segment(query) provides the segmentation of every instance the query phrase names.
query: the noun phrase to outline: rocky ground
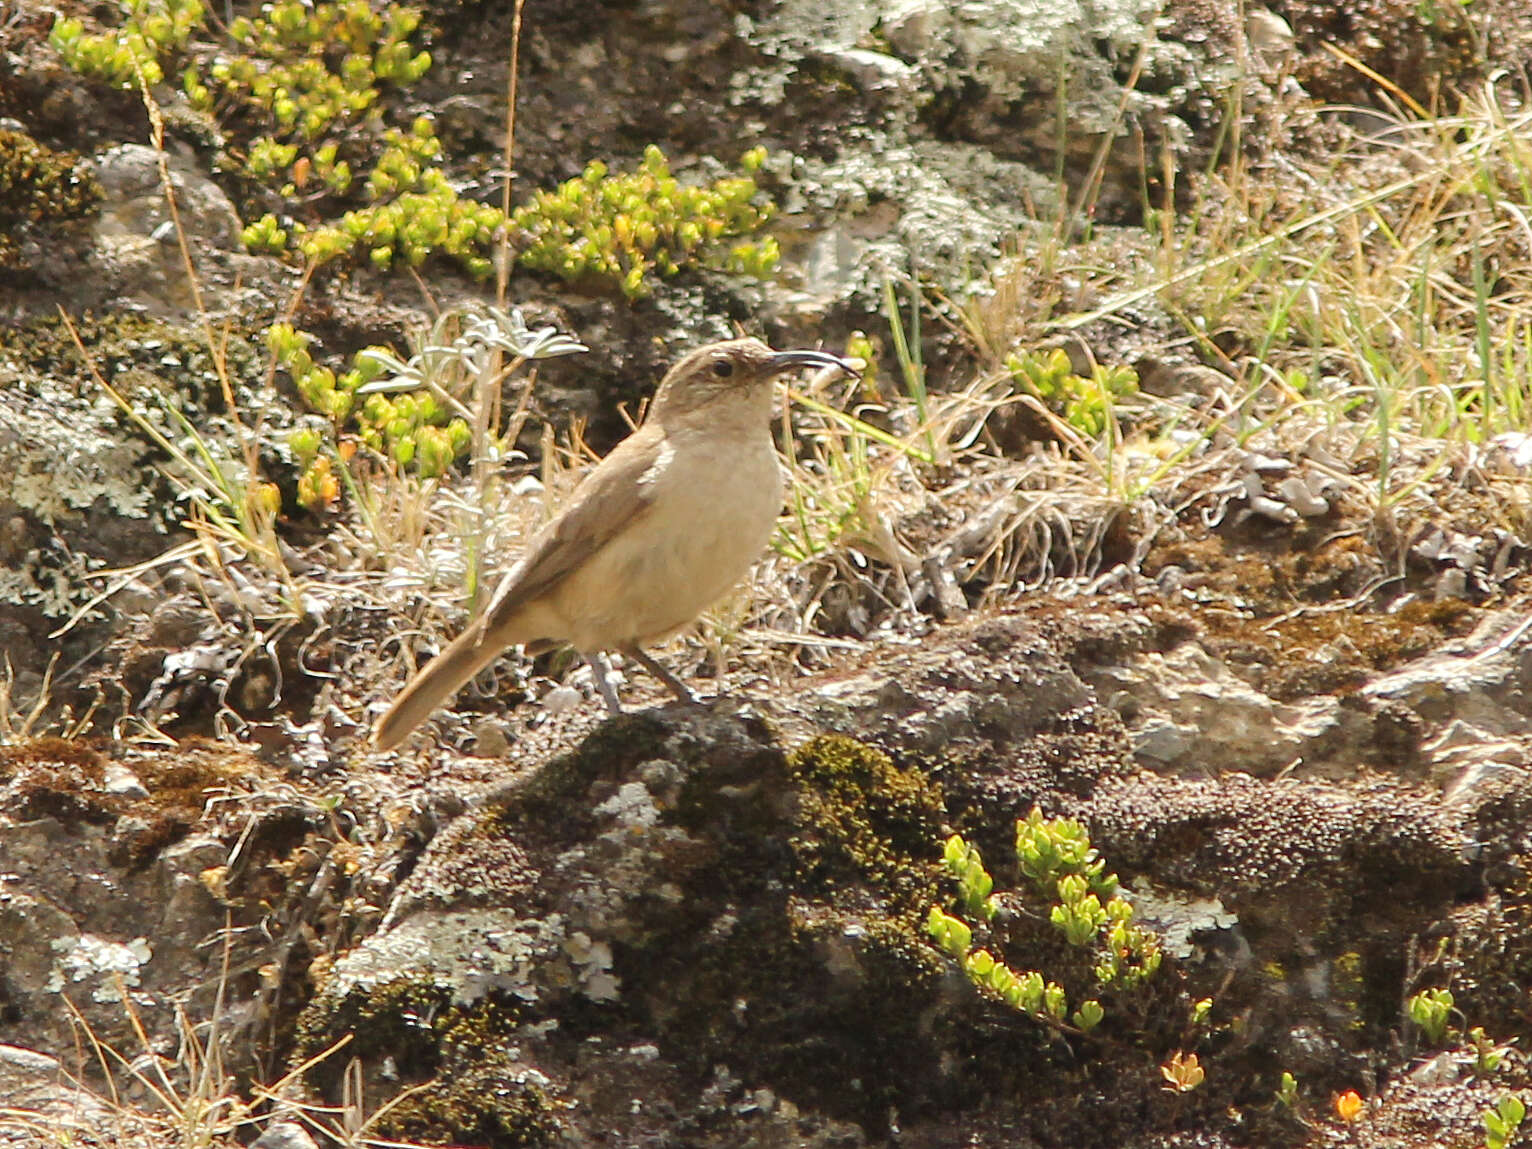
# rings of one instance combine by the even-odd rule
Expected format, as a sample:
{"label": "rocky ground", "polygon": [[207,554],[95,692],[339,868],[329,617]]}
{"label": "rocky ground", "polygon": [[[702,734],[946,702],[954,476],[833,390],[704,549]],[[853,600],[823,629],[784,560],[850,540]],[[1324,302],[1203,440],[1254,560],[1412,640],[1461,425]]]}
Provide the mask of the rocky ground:
{"label": "rocky ground", "polygon": [[[623,683],[630,714],[606,718],[580,671],[510,655],[397,755],[370,753],[368,727],[406,675],[463,623],[464,543],[448,519],[486,490],[468,465],[435,484],[380,484],[399,505],[347,492],[303,510],[293,430],[323,426],[259,335],[282,315],[315,334],[318,359],[404,338],[442,309],[495,294],[447,263],[316,272],[243,248],[240,229],[282,198],[238,175],[246,126],[199,113],[166,84],[147,101],[66,68],[47,34],[64,15],[120,25],[118,11],[0,6],[0,149],[11,157],[0,271],[0,1043],[0,1145],[388,1144],[687,1146],[1494,1145],[1485,1117],[1532,1088],[1526,986],[1532,974],[1532,545],[1526,440],[1510,419],[1478,439],[1374,421],[1362,367],[1289,331],[1279,368],[1311,360],[1328,393],[1246,367],[1275,336],[1190,307],[1180,278],[1141,295],[1091,279],[1093,261],[1152,266],[1143,239],[1239,124],[1249,168],[1282,194],[1330,150],[1395,179],[1419,170],[1378,125],[1405,103],[1465,91],[1524,50],[1532,17],[1516,3],[1232,6],[860,3],[543,5],[529,0],[520,48],[516,195],[578,175],[593,157],[629,167],[655,142],[685,178],[711,178],[761,143],[784,265],[763,280],[692,268],[641,298],[517,270],[508,300],[591,347],[505,389],[524,424],[497,468],[518,491],[557,490],[558,443],[576,426],[599,451],[679,351],[744,327],[781,345],[843,346],[866,330],[881,367],[851,399],[889,442],[943,429],[931,457],[877,451],[848,528],[831,540],[798,507],[746,591],[660,655],[698,682],[705,703],[683,707],[639,672]],[[388,114],[433,114],[462,194],[498,203],[510,11],[446,1],[428,7],[433,69]],[[1140,985],[1100,975],[1129,945],[1069,943],[1016,851],[1016,826],[1033,812],[1080,821],[1161,958]],[[978,847],[996,883],[992,918],[967,910],[974,946],[1057,984],[1070,1010],[1040,1018],[977,986],[926,928],[931,908],[964,914],[942,845],[954,833]],[[1019,348],[1137,370],[1103,440],[1000,365]],[[916,269],[924,302],[916,339],[934,395],[924,423],[902,380],[884,290]],[[794,489],[826,502],[836,441],[801,411],[792,421]],[[280,507],[265,518],[209,518],[219,475],[268,475]],[[1519,274],[1514,228],[1489,268],[1453,267],[1456,285]],[[1073,208],[1052,265],[1013,257]],[[1483,322],[1515,326],[1508,287]],[[1095,1026],[1069,1012],[1089,998],[1104,1008]]]}

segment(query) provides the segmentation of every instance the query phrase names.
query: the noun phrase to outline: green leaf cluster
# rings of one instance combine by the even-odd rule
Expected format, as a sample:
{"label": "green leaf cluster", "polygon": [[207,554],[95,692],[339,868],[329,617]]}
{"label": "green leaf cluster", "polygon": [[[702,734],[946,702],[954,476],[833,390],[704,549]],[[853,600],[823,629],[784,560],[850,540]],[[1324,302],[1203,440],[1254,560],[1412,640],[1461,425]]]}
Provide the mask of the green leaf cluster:
{"label": "green leaf cluster", "polygon": [[[478,418],[471,404],[486,404],[504,379],[528,362],[584,352],[588,348],[550,326],[529,329],[519,310],[482,307],[445,311],[428,331],[413,336],[414,351],[406,361],[384,346],[367,347],[353,356],[351,368],[340,375],[314,361],[309,349],[314,337],[283,322],[267,328],[266,341],[276,363],[288,372],[305,403],[331,421],[329,435],[308,427],[296,433],[290,442],[304,470],[299,485],[300,502],[309,507],[331,504],[339,492],[330,459],[345,460],[358,445],[426,479],[440,475],[474,443],[470,420],[487,429],[490,421]],[[487,457],[505,452],[506,446],[491,429],[477,448]]]}
{"label": "green leaf cluster", "polygon": [[743,174],[699,186],[682,185],[672,174],[661,149],[650,144],[637,171],[615,176],[598,160],[588,165],[583,174],[548,192],[539,192],[529,203],[512,212],[513,237],[519,248],[519,261],[528,268],[551,272],[570,282],[591,279],[613,281],[630,301],[649,294],[649,276],[672,276],[687,262],[758,276],[771,274],[781,256],[775,239],[749,240],[773,216],[773,206],[760,198],[754,175],[766,158],[764,149],[753,149],[742,158]]}
{"label": "green leaf cluster", "polygon": [[[1017,860],[1038,891],[1050,897],[1049,918],[1071,945],[1095,949],[1094,976],[1101,989],[1129,990],[1155,975],[1162,958],[1154,932],[1132,924],[1133,906],[1117,893],[1116,875],[1108,875],[1081,824],[1069,819],[1045,819],[1035,807],[1026,819],[1017,821]],[[1106,1013],[1099,1000],[1087,999],[1070,1015],[1066,990],[1037,971],[1016,970],[986,949],[973,950],[973,921],[992,922],[998,910],[991,876],[985,869],[978,849],[955,834],[943,844],[943,865],[957,881],[959,902],[969,921],[932,906],[927,917],[927,931],[941,949],[958,961],[973,984],[1019,1010],[1045,1022],[1061,1024],[1067,1020],[1086,1033],[1102,1021]]]}
{"label": "green leaf cluster", "polygon": [[1486,1132],[1486,1149],[1504,1149],[1511,1144],[1526,1115],[1526,1105],[1518,1095],[1509,1092],[1501,1098],[1494,1109],[1487,1110],[1481,1115]]}
{"label": "green leaf cluster", "polygon": [[1117,875],[1105,873],[1105,863],[1091,846],[1087,830],[1079,821],[1065,818],[1045,819],[1039,809],[1034,806],[1026,819],[1017,821],[1015,841],[1017,857],[1023,872],[1044,896],[1053,894],[1055,885],[1062,877],[1073,876],[1083,879],[1084,887],[1102,898],[1112,898],[1118,887]]}
{"label": "green leaf cluster", "polygon": [[281,0],[264,5],[258,19],[238,18],[229,25],[229,35],[245,54],[218,59],[211,75],[228,97],[270,115],[281,132],[297,132],[305,140],[315,140],[339,123],[354,121],[369,111],[378,99],[380,82],[408,88],[420,79],[432,65],[429,52],[417,50],[409,43],[422,18],[418,9],[390,4],[378,10],[366,0],[313,4],[300,0]]}
{"label": "green leaf cluster", "polygon": [[1410,1018],[1422,1031],[1430,1043],[1439,1044],[1445,1037],[1454,1003],[1454,998],[1450,990],[1443,988],[1429,988],[1413,995],[1408,999],[1407,1010]]}
{"label": "green leaf cluster", "polygon": [[[192,59],[182,71],[182,86],[193,107],[257,127],[245,153],[244,174],[287,197],[318,192],[340,198],[351,193],[359,169],[366,170],[366,205],[315,227],[267,213],[244,228],[243,238],[248,250],[276,253],[291,251],[317,266],[360,252],[375,266],[386,270],[399,261],[418,267],[432,253],[442,252],[482,279],[493,271],[488,252],[505,217],[498,209],[461,198],[440,167],[442,148],[429,118],[418,118],[408,131],[380,130],[378,106],[383,83],[407,88],[431,67],[431,55],[410,44],[422,18],[418,9],[391,4],[376,8],[366,0],[311,4],[303,0],[278,0],[264,5],[258,18],[235,18],[227,30],[234,49],[217,55],[206,67]],[[118,32],[86,35],[81,21],[59,21],[52,37],[66,64],[124,88],[134,83],[134,63],[151,85],[161,82],[167,55],[185,50],[190,35],[205,24],[201,0],[119,0],[125,23]]]}
{"label": "green leaf cluster", "polygon": [[976,847],[968,843],[959,835],[951,835],[944,846],[944,864],[949,872],[959,882],[959,896],[965,911],[971,916],[989,922],[997,910],[995,900],[991,895],[993,880],[983,866],[980,853]]}
{"label": "green leaf cluster", "polygon": [[[310,143],[366,116],[376,106],[384,81],[406,88],[420,79],[431,66],[430,52],[416,50],[408,41],[421,21],[418,10],[391,4],[377,11],[365,0],[310,5],[298,0],[283,0],[263,6],[259,19],[238,18],[229,25],[229,36],[242,51],[217,57],[208,74],[223,100],[266,122],[271,132]],[[192,102],[210,111],[217,101],[199,77],[183,83]]]}
{"label": "green leaf cluster", "polygon": [[118,0],[125,20],[121,30],[86,34],[84,22],[77,18],[58,19],[50,34],[50,42],[69,68],[124,90],[136,87],[139,74],[149,86],[158,85],[164,79],[163,58],[184,48],[192,32],[203,24],[205,11],[201,0]]}
{"label": "green leaf cluster", "polygon": [[[283,322],[267,328],[266,343],[278,365],[288,372],[305,403],[331,420],[335,446],[347,431],[369,449],[426,478],[438,476],[470,445],[471,432],[465,419],[453,415],[436,396],[428,392],[390,396],[378,394],[358,395],[359,388],[385,374],[388,349],[371,347],[355,355],[352,368],[338,375],[332,369],[315,363],[309,350],[314,337]],[[325,494],[333,491],[321,480],[331,470],[324,438],[311,428],[296,432],[291,443],[304,470],[300,480],[300,502],[310,507],[333,500]]]}
{"label": "green leaf cluster", "polygon": [[[445,254],[478,278],[487,277],[494,269],[488,254],[504,218],[499,209],[460,197],[437,164],[442,147],[428,118],[419,117],[408,133],[390,129],[385,135],[386,146],[366,182],[367,193],[376,203],[346,212],[337,223],[310,228],[300,223],[291,224],[292,248],[317,267],[363,249],[374,267],[387,271],[399,261],[418,268],[431,254]],[[244,229],[244,241],[250,250],[279,250],[273,239],[289,233],[270,213]]]}
{"label": "green leaf cluster", "polygon": [[[243,118],[263,126],[266,133],[250,141],[246,174],[290,197],[305,190],[311,176],[330,194],[345,195],[353,184],[353,165],[363,162],[370,141],[349,131],[357,123],[375,124],[382,83],[405,88],[417,82],[431,66],[431,54],[410,44],[422,18],[418,9],[390,4],[376,10],[367,0],[312,4],[299,0],[282,0],[264,5],[258,18],[238,18],[229,25],[229,36],[242,51],[221,55],[211,63],[205,84],[194,64],[187,69],[182,85],[193,104],[206,110],[237,109]],[[382,163],[396,151],[393,139],[385,139]],[[344,145],[351,158],[340,155]]]}
{"label": "green leaf cluster", "polygon": [[[234,20],[229,34],[246,52],[214,61],[209,75],[226,100],[267,121],[271,133],[251,141],[245,172],[290,197],[305,191],[315,179],[327,194],[342,198],[352,191],[358,166],[365,166],[366,141],[344,130],[364,119],[375,128],[380,85],[412,86],[430,69],[431,55],[409,43],[421,20],[417,9],[393,5],[376,10],[365,0],[311,6],[295,0],[265,5],[261,18]],[[489,251],[504,217],[498,209],[460,197],[441,168],[443,149],[430,118],[421,116],[406,130],[384,129],[363,183],[367,202],[332,221],[312,226],[267,214],[244,228],[247,249],[271,252],[291,250],[315,267],[363,253],[373,266],[386,271],[401,262],[417,268],[432,254],[445,254],[480,279],[492,273]],[[187,92],[196,103],[208,89],[188,72]]]}
{"label": "green leaf cluster", "polygon": [[[965,922],[933,906],[928,915],[927,930],[941,948],[960,963],[971,984],[1003,1001],[1012,1008],[1041,1020],[1063,1023],[1068,1015],[1067,993],[1058,983],[1046,980],[1038,971],[1017,971],[984,949],[971,950],[972,932]],[[1086,1032],[1094,1028],[1104,1017],[1104,1008],[1092,998],[1082,1003],[1072,1019],[1077,1027]]]}
{"label": "green leaf cluster", "polygon": [[1474,1026],[1468,1033],[1469,1042],[1475,1052],[1474,1073],[1479,1076],[1489,1076],[1498,1070],[1510,1046],[1505,1045],[1497,1045],[1488,1035],[1482,1026]]}
{"label": "green leaf cluster", "polygon": [[278,253],[286,249],[289,231],[281,226],[275,215],[267,214],[243,228],[241,235],[242,241],[246,249],[252,252]]}
{"label": "green leaf cluster", "polygon": [[1003,363],[1014,383],[1039,399],[1071,426],[1087,436],[1098,436],[1106,429],[1114,403],[1138,390],[1138,375],[1132,368],[1122,365],[1110,366],[1096,365],[1088,378],[1074,373],[1067,352],[1056,348],[1046,353],[1021,352],[1007,355]]}

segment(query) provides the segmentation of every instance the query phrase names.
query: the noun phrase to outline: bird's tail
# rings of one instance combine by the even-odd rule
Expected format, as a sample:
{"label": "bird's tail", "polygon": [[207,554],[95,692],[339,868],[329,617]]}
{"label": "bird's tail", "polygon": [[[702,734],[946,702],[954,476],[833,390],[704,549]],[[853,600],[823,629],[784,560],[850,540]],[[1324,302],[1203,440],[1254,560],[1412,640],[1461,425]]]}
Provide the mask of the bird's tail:
{"label": "bird's tail", "polygon": [[375,749],[385,751],[393,748],[498,655],[503,645],[486,639],[483,626],[472,626],[449,645],[409,682],[377,724],[371,737]]}

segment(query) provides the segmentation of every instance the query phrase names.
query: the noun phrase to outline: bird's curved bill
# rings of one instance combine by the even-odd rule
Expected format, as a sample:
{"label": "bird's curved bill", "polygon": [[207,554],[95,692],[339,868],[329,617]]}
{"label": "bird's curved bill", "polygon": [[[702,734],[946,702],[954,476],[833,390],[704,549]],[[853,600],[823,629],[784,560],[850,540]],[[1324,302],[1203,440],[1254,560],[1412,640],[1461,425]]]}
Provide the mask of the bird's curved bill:
{"label": "bird's curved bill", "polygon": [[825,369],[837,369],[853,376],[859,373],[851,362],[843,358],[826,352],[814,350],[793,350],[774,353],[768,364],[769,374],[777,374],[802,368]]}

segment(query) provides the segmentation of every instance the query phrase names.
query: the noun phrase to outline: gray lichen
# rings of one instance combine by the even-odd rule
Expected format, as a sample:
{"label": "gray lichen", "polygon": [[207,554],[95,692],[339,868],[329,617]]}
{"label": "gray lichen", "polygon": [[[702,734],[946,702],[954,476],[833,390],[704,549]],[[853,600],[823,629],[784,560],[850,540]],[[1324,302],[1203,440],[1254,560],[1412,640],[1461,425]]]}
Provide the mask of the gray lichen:
{"label": "gray lichen", "polygon": [[[1134,127],[1181,149],[1191,136],[1172,93],[1236,82],[1237,70],[1162,35],[1153,1],[1047,3],[1040,0],[985,0],[954,5],[927,0],[788,0],[760,18],[737,17],[737,34],[762,49],[767,62],[733,77],[731,103],[767,112],[786,106],[806,70],[831,91],[838,84],[848,98],[838,115],[848,120],[834,157],[783,157],[787,215],[808,208],[835,221],[821,231],[806,259],[803,287],[812,298],[876,300],[885,276],[915,267],[921,276],[959,293],[973,286],[975,268],[989,267],[1021,231],[1066,210],[1053,169],[1062,160],[1071,190],[1094,168],[1104,138],[1111,148],[1095,197],[1137,210],[1139,154]],[[1154,93],[1123,85],[1123,78],[1136,62],[1157,78]],[[1067,124],[1056,114],[1061,101],[1069,108]]]}
{"label": "gray lichen", "polygon": [[0,474],[5,475],[4,499],[51,527],[74,512],[102,503],[117,516],[138,519],[147,517],[153,496],[152,485],[145,482],[145,444],[122,436],[110,411],[86,401],[56,381],[34,376],[25,385],[15,373],[8,378],[0,377]]}
{"label": "gray lichen", "polygon": [[562,918],[556,914],[540,920],[523,918],[501,907],[458,911],[421,910],[348,953],[337,964],[329,986],[340,995],[355,991],[367,992],[394,981],[406,970],[412,979],[450,988],[453,1002],[468,1005],[497,989],[529,1003],[541,997],[539,968],[557,958],[566,935]]}

